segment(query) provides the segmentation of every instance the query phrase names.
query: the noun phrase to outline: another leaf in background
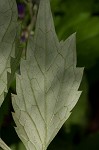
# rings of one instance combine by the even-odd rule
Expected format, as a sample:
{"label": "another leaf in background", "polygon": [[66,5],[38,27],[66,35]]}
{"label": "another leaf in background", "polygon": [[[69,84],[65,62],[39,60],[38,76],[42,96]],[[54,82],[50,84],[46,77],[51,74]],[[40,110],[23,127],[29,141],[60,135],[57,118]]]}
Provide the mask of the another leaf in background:
{"label": "another leaf in background", "polygon": [[20,70],[20,75],[17,74],[16,79],[16,87],[17,95],[12,95],[12,101],[15,112],[13,115],[15,122],[17,126],[16,131],[18,135],[25,145],[27,150],[46,150],[48,146],[55,136],[66,120],[67,120],[71,113],[72,108],[75,106],[81,93],[78,89],[80,84],[83,72],[83,68],[76,68],[76,45],[75,34],[71,35],[65,42],[59,42],[55,32],[50,6],[49,0],[41,0],[40,3],[37,20],[35,33],[34,37],[29,39],[27,51],[26,60],[21,59]]}
{"label": "another leaf in background", "polygon": [[10,57],[14,48],[16,32],[17,20],[17,10],[15,0],[0,0],[0,107],[4,99],[4,93],[7,92],[7,74],[8,70],[10,73]]}
{"label": "another leaf in background", "polygon": [[[13,0],[0,0],[0,107],[2,104],[4,99],[4,95],[8,90],[12,82],[16,71],[20,61],[19,62],[21,55],[22,51],[20,51],[19,42],[16,44],[16,30],[19,34],[19,26],[18,28],[17,17],[17,11],[16,2]],[[0,147],[4,149],[5,150],[10,150],[10,149],[0,138]],[[2,119],[4,118],[0,117],[0,122],[1,121],[4,120]],[[2,113],[1,112],[0,116],[2,115]],[[13,57],[15,58],[11,58],[11,56]],[[0,123],[0,127],[1,126],[1,122]],[[18,29],[16,29],[17,27]],[[18,37],[19,35],[18,33]],[[16,46],[16,49],[15,47]]]}

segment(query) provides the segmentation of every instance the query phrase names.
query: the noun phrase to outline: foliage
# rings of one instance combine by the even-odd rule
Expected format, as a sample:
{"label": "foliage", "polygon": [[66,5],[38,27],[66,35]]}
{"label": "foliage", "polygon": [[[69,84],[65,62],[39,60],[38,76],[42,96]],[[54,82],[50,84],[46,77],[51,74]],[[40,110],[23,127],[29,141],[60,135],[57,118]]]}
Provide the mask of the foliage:
{"label": "foliage", "polygon": [[[83,81],[80,87],[83,91],[79,100],[77,104],[73,110],[71,115],[57,135],[48,148],[48,150],[52,150],[57,149],[66,150],[93,149],[99,149],[99,135],[97,131],[99,130],[99,96],[98,92],[99,86],[99,49],[99,0],[71,0],[72,1],[66,0],[51,0],[51,6],[55,24],[56,31],[59,39],[65,39],[74,32],[77,32],[77,61],[78,66],[84,66],[85,68]],[[24,149],[24,147],[17,136],[12,126],[15,125],[12,119],[10,111],[13,111],[11,104],[10,92],[16,93],[15,84],[15,78],[14,81],[10,86],[9,92],[6,97],[5,101],[4,101],[0,110],[0,120],[1,136],[4,141],[9,145],[10,145],[13,150]],[[23,11],[21,11],[21,15],[17,14],[22,18],[17,20],[22,23],[22,27],[26,32],[26,27],[30,22],[30,17],[29,13],[28,8],[24,2],[24,0],[17,0],[18,5],[22,4],[24,7]],[[12,56],[16,56],[13,53]],[[37,0],[32,0],[35,1]],[[24,40],[24,35],[23,38]]]}
{"label": "foliage", "polygon": [[[11,59],[10,64],[11,72],[8,76],[8,83],[5,85],[9,88],[14,77],[20,62],[20,70],[19,76],[17,73],[16,80],[16,93],[18,94],[12,96],[13,103],[12,104],[14,108],[15,112],[13,115],[15,122],[17,126],[16,131],[18,135],[26,147],[27,150],[31,149],[40,150],[46,150],[48,146],[64,123],[70,115],[72,109],[76,104],[81,93],[78,89],[81,81],[83,70],[82,68],[76,68],[76,64],[75,33],[71,36],[65,41],[59,42],[55,32],[53,21],[50,8],[50,4],[49,0],[41,0],[39,6],[38,14],[37,16],[36,27],[35,32],[33,37],[31,37],[31,31],[34,26],[33,20],[28,27],[28,38],[25,34],[25,36],[28,40],[27,44],[27,48],[25,56],[25,60],[21,59],[21,62],[20,59],[22,52],[23,48],[25,48],[22,43],[20,36],[20,30],[15,30],[17,26],[17,21],[12,20],[18,16],[13,16],[17,11],[15,1],[5,1],[1,3],[4,8],[7,6],[8,7],[7,11],[1,10],[1,15],[7,13],[11,10],[11,16],[9,19],[9,24],[3,23],[3,25],[7,26],[5,30],[5,35],[1,36],[3,45],[5,46],[8,39],[10,35],[12,39],[14,39],[14,42],[10,43],[10,47],[9,50],[13,50],[15,54],[15,58],[11,58],[11,51],[9,56],[6,56],[8,61],[9,58]],[[5,150],[10,150],[10,149],[0,138],[0,146]],[[31,3],[27,3],[30,10],[32,7],[32,1]],[[12,33],[14,34],[14,38],[11,34]],[[34,19],[33,15],[31,19]],[[8,69],[5,73],[7,74]],[[6,62],[7,66],[9,64]],[[14,28],[12,25],[13,22]]]}

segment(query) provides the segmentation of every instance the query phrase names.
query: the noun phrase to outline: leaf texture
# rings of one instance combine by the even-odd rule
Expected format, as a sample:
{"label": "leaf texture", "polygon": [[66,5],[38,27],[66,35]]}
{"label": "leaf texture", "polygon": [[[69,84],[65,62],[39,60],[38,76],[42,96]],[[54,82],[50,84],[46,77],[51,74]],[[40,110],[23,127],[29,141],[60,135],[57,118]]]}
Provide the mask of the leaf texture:
{"label": "leaf texture", "polygon": [[35,33],[34,37],[30,37],[28,44],[27,52],[27,56],[26,60],[21,59],[20,70],[20,75],[16,74],[16,87],[17,95],[12,95],[12,102],[15,112],[13,115],[15,122],[17,126],[16,131],[18,135],[25,145],[27,150],[46,150],[48,146],[55,136],[66,120],[67,120],[71,113],[71,111],[77,102],[81,93],[78,89],[80,84],[83,72],[83,68],[76,68],[76,39],[75,34],[71,35],[66,41],[59,42],[55,31],[49,0],[41,0],[40,2],[36,26]]}
{"label": "leaf texture", "polygon": [[[0,0],[0,106],[1,106],[4,99],[5,91],[6,93],[9,88],[12,81],[16,70],[16,66],[14,62],[12,64],[11,60],[11,56],[16,58],[20,58],[18,57],[20,56],[16,57],[18,55],[14,54],[15,52],[15,47],[16,31],[18,31],[20,30],[15,28],[18,27],[19,29],[17,22],[17,9],[16,5],[15,0]],[[11,150],[4,142],[0,137],[0,147],[4,150]],[[11,66],[14,65],[14,67]],[[18,50],[17,47],[16,49]]]}
{"label": "leaf texture", "polygon": [[17,11],[16,4],[15,0],[0,0],[0,107],[4,99],[4,93],[7,92],[7,72],[11,72],[10,65],[10,56],[13,55],[15,44],[16,31],[17,21]]}

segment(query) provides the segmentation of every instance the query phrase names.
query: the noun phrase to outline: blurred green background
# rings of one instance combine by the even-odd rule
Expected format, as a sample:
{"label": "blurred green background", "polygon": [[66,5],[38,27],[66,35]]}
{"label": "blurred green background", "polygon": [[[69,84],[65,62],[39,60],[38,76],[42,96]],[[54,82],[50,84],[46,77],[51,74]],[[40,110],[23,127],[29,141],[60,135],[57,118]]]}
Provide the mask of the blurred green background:
{"label": "blurred green background", "polygon": [[[79,90],[83,90],[82,94],[76,106],[73,110],[71,115],[57,135],[48,148],[48,150],[94,150],[99,150],[99,0],[82,0],[84,1],[78,0],[51,0],[51,6],[55,24],[57,34],[60,40],[63,39],[65,40],[71,33],[77,32],[77,58],[78,62],[76,66],[85,67],[83,79]],[[10,93],[15,91],[14,87],[16,83],[13,83],[10,89],[5,101],[0,109],[0,134],[2,138],[7,144],[11,146],[13,150],[21,150],[25,149],[23,145],[20,141],[14,130],[13,126],[15,126],[12,117],[11,112],[13,109],[11,103]],[[28,18],[28,13],[25,9],[25,18]],[[24,2],[21,0],[17,0],[18,5],[19,4]],[[24,10],[26,7],[24,4]]]}

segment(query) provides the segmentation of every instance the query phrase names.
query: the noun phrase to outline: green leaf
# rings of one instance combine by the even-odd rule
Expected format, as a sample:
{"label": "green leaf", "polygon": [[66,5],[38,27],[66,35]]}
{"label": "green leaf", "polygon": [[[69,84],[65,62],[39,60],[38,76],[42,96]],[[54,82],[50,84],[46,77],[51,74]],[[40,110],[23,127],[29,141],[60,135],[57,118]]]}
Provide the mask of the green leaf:
{"label": "green leaf", "polygon": [[40,2],[38,14],[37,19],[36,28],[34,37],[30,37],[28,44],[26,60],[21,59],[20,70],[20,75],[16,74],[16,87],[17,95],[12,95],[12,101],[15,112],[13,115],[15,122],[17,126],[16,131],[18,135],[25,145],[27,150],[46,150],[48,146],[55,136],[66,120],[67,120],[71,113],[72,108],[75,106],[81,93],[78,89],[80,84],[83,72],[83,68],[76,68],[76,47],[75,34],[71,35],[66,41],[59,42],[55,31],[51,12],[49,0],[41,0]]}
{"label": "green leaf", "polygon": [[15,44],[16,31],[17,21],[17,10],[15,0],[0,0],[0,107],[4,99],[4,92],[7,92],[7,72],[10,72],[11,71],[10,66],[10,57],[13,53]]}
{"label": "green leaf", "polygon": [[[0,0],[0,106],[2,105],[4,98],[4,94],[8,92],[7,91],[9,88],[13,79],[17,68],[20,61],[19,60],[21,56],[22,48],[20,46],[18,38],[19,34],[19,29],[17,21],[17,7],[15,0]],[[0,147],[5,150],[11,150],[3,141],[0,137]],[[16,31],[18,32],[17,35],[16,35]],[[16,41],[16,36],[17,36],[18,37]],[[11,57],[12,55],[12,59]]]}

